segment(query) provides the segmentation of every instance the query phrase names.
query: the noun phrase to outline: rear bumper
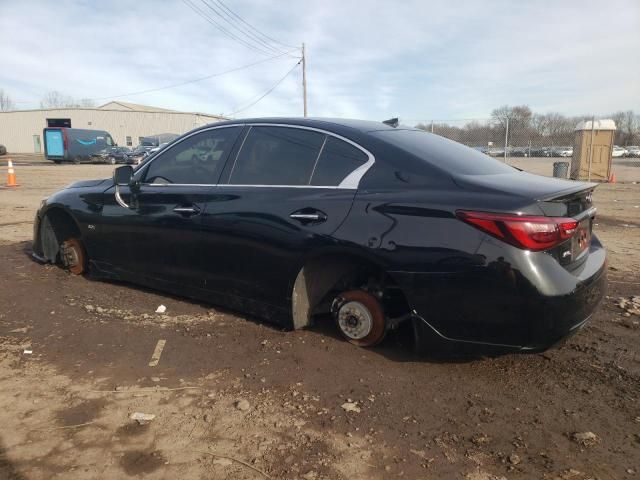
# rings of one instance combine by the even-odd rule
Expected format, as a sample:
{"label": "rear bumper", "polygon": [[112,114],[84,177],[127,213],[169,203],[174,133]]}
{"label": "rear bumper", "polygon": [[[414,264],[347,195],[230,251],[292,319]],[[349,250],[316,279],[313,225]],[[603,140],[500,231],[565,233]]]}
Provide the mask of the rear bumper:
{"label": "rear bumper", "polygon": [[520,266],[517,261],[507,262],[502,256],[482,266],[462,272],[435,273],[403,272],[389,272],[402,289],[415,315],[439,336],[449,341],[487,345],[519,350],[539,351],[549,348],[582,328],[594,313],[606,290],[606,251],[594,236],[588,259],[576,271],[570,272],[548,257],[524,256]]}

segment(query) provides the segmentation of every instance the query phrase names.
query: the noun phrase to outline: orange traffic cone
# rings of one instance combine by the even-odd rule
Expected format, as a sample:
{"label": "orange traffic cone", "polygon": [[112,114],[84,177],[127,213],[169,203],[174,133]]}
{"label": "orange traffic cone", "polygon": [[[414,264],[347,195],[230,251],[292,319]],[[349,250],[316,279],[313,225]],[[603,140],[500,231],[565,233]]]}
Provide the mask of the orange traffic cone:
{"label": "orange traffic cone", "polygon": [[616,181],[616,177],[614,172],[612,172],[609,179],[609,183],[614,183],[615,185]]}
{"label": "orange traffic cone", "polygon": [[16,178],[15,172],[14,170],[12,161],[9,158],[8,163],[8,172],[7,187],[17,187],[18,185]]}

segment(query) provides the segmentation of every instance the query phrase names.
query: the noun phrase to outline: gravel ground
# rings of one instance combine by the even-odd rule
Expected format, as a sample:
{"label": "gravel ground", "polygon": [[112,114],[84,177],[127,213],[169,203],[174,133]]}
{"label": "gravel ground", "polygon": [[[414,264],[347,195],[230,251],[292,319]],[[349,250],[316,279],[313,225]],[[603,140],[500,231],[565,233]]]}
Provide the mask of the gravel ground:
{"label": "gravel ground", "polygon": [[[499,357],[434,355],[419,358],[408,354],[403,335],[390,336],[381,347],[369,350],[357,349],[338,338],[330,322],[302,332],[283,332],[244,315],[131,286],[76,277],[56,267],[39,265],[28,258],[32,216],[41,198],[76,179],[108,177],[113,167],[92,165],[18,165],[18,189],[0,189],[0,426],[0,479],[100,478],[111,479],[141,476],[152,478],[316,479],[457,478],[473,480],[508,479],[634,479],[640,471],[640,316],[631,299],[640,294],[640,184],[600,185],[594,200],[599,209],[596,231],[610,251],[608,297],[588,326],[562,345],[542,354],[504,355]],[[156,415],[143,426],[129,417],[136,412]],[[148,365],[161,340],[165,343],[157,366]],[[160,303],[168,307],[165,314],[154,313]]]}

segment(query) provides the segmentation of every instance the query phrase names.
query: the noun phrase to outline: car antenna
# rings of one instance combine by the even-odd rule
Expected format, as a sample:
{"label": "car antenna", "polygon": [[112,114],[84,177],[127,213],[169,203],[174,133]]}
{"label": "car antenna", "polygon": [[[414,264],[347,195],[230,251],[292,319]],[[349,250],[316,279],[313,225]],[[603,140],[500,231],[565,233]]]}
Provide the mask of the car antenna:
{"label": "car antenna", "polygon": [[399,121],[398,117],[396,117],[383,121],[382,123],[392,127],[395,128],[399,126]]}

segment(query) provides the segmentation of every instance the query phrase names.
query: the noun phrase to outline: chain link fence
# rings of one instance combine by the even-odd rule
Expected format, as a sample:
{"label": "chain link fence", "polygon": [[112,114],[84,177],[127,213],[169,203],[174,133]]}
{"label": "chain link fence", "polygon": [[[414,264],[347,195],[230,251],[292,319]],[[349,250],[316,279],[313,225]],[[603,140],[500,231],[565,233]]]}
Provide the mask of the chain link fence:
{"label": "chain link fence", "polygon": [[[572,162],[577,162],[578,152],[574,155],[576,139],[575,124],[554,124],[551,120],[546,123],[506,119],[495,119],[436,120],[419,122],[414,126],[461,143],[523,170],[537,174],[549,176],[557,176],[569,178],[573,169],[575,173],[577,165],[572,166]],[[602,178],[591,172],[592,164],[587,151],[587,160],[581,168],[586,169],[586,179],[625,182],[640,182],[640,133],[623,138],[616,130],[613,134],[614,145],[611,154],[611,167],[608,171],[608,178]],[[594,117],[585,117],[584,120],[593,121]],[[587,137],[592,132],[586,131]],[[594,122],[598,125],[597,117]]]}

